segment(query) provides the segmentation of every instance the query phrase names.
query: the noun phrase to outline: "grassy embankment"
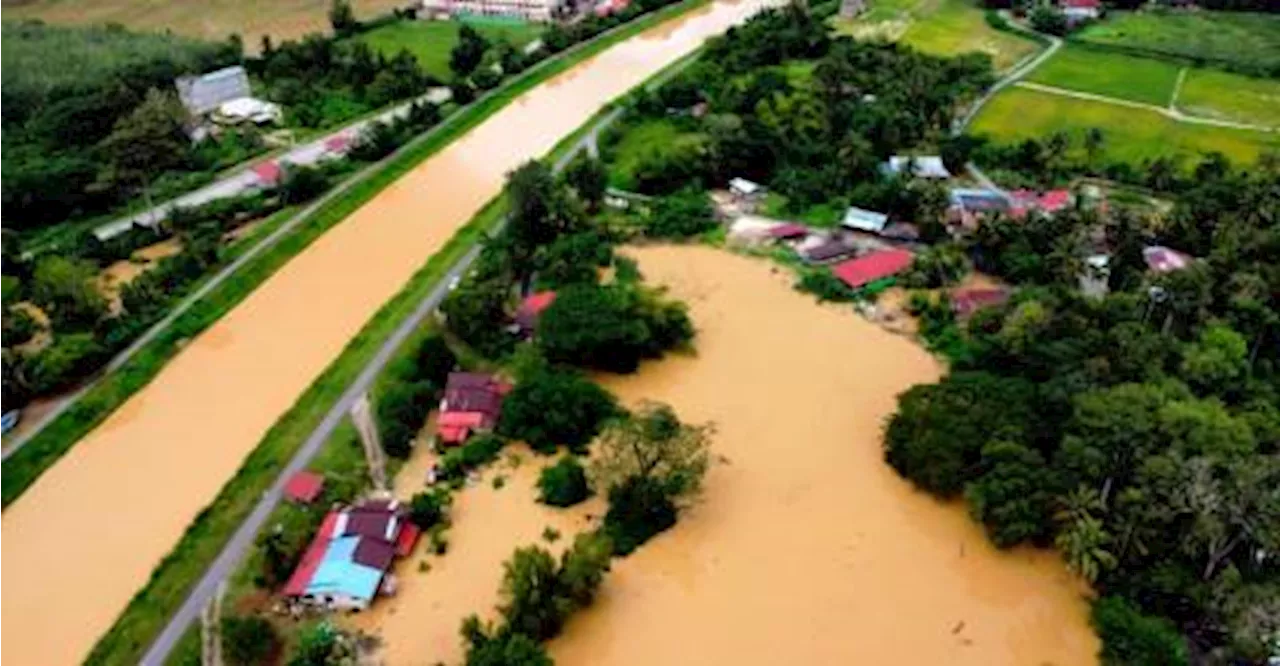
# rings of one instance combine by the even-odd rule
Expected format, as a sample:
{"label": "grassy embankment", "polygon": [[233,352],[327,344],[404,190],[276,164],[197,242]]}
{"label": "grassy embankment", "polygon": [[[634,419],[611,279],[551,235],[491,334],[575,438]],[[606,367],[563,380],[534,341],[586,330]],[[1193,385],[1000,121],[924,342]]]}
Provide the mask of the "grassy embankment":
{"label": "grassy embankment", "polygon": [[1011,33],[998,30],[987,23],[982,9],[972,0],[870,0],[867,11],[852,21],[833,19],[837,32],[861,37],[878,36],[898,41],[933,55],[954,56],[972,52],[980,52],[989,55],[998,71],[1007,70],[1038,48],[1035,42]]}
{"label": "grassy embankment", "polygon": [[1029,139],[1041,140],[1053,132],[1062,131],[1078,136],[1091,128],[1101,128],[1105,137],[1103,152],[1108,159],[1138,164],[1143,160],[1180,154],[1190,158],[1205,152],[1220,151],[1236,163],[1251,163],[1262,151],[1280,149],[1280,134],[1226,128],[1179,122],[1157,112],[1101,102],[1074,99],[1053,94],[1014,87],[1003,92],[988,103],[970,128],[970,133],[988,136],[997,141],[1014,142]]}
{"label": "grassy embankment", "polygon": [[[385,304],[269,432],[209,507],[200,513],[171,553],[158,565],[151,578],[92,651],[88,664],[134,663],[262,494],[345,388],[372,357],[381,343],[433,288],[442,274],[502,217],[502,204],[496,198],[421,268],[395,297]],[[676,16],[708,4],[711,0],[689,0],[637,19],[529,72],[495,93],[456,115],[452,122],[392,156],[380,169],[322,208],[304,232],[283,241],[277,249],[287,244],[293,252],[272,252],[273,262],[259,262],[254,273],[263,279],[319,234],[346,216],[426,158],[528,89],[617,43]],[[202,302],[201,320],[206,326],[234,304],[225,295],[215,303]],[[566,147],[575,135],[560,145]],[[234,301],[246,295],[251,286]]]}
{"label": "grassy embankment", "polygon": [[[458,41],[458,34],[462,24],[456,21],[398,21],[369,30],[355,38],[389,57],[394,56],[402,50],[408,50],[416,57],[427,72],[442,79],[447,79],[451,74],[449,66],[450,53]],[[528,23],[507,23],[468,21],[469,25],[491,42],[507,41],[519,50],[539,37],[544,29],[540,25]]]}

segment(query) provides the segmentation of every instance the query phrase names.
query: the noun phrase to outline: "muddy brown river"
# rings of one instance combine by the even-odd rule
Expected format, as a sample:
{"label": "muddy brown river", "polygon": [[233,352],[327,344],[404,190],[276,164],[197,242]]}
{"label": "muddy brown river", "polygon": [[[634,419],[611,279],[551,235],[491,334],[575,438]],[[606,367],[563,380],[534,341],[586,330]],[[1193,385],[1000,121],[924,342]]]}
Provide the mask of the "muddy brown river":
{"label": "muddy brown river", "polygon": [[145,389],[136,394],[49,470],[3,514],[0,548],[3,565],[0,662],[15,666],[56,666],[81,662],[197,514],[212,499],[266,432],[386,300],[501,188],[504,174],[524,161],[547,153],[557,141],[587,121],[603,104],[623,94],[703,42],[758,10],[766,0],[720,2],[618,45],[524,95],[391,186],[303,252],[203,334],[190,342]]}
{"label": "muddy brown river", "polygon": [[[714,465],[702,500],[671,530],[614,564],[595,605],[573,617],[549,650],[560,666],[683,664],[956,664],[1026,666],[1095,664],[1098,643],[1087,623],[1086,592],[1050,551],[995,550],[959,504],[942,504],[913,489],[882,462],[881,429],[899,393],[914,384],[936,380],[942,368],[924,349],[838,306],[821,306],[790,288],[790,279],[766,262],[703,247],[658,247],[632,251],[648,281],[669,286],[673,295],[689,302],[698,332],[696,355],[647,364],[635,376],[601,378],[625,402],[654,399],[671,403],[685,420],[715,422]],[[571,511],[556,511],[533,504],[537,464],[527,462],[517,470],[501,472],[510,482],[497,491],[486,480],[459,494],[449,553],[422,574],[413,562],[400,565],[406,583],[398,595],[351,621],[383,638],[382,658],[393,665],[460,661],[457,625],[469,612],[490,611],[497,602],[501,565],[515,547],[537,542],[545,524],[566,532],[589,525],[586,514],[600,515],[600,502]],[[400,475],[412,484],[423,471],[415,468]]]}

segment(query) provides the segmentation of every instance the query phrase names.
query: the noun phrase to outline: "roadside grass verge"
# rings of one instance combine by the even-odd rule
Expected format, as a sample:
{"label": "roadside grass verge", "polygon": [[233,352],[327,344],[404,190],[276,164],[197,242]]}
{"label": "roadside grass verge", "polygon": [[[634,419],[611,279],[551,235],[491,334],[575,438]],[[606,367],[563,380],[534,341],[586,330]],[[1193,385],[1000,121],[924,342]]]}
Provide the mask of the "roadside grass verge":
{"label": "roadside grass verge", "polygon": [[[505,204],[497,197],[453,236],[366,325],[272,428],[210,505],[199,514],[108,632],[99,641],[85,663],[94,664],[135,663],[158,632],[282,468],[336,400],[376,352],[381,343],[435,286],[441,276],[477,241],[500,222]],[[287,245],[292,252],[272,252],[275,262],[258,262],[236,282],[246,292],[317,237],[452,139],[470,129],[512,99],[571,66],[672,17],[709,4],[710,0],[692,0],[643,16],[532,70],[496,93],[457,113],[453,124],[397,152],[379,170],[324,207],[305,231],[282,241],[273,251]],[[220,290],[221,299],[212,298],[196,307],[205,318],[231,308],[229,290]],[[556,146],[559,152],[581,134],[584,128]],[[187,338],[199,331],[183,329]]]}
{"label": "roadside grass verge", "polygon": [[1136,57],[1068,44],[1032,72],[1026,80],[1056,87],[1160,106],[1167,106],[1173,94],[1181,66],[1167,61]]}
{"label": "roadside grass verge", "polygon": [[1193,69],[1188,71],[1176,101],[1177,108],[1188,114],[1259,125],[1280,126],[1280,80],[1253,78],[1217,70]]}
{"label": "roadside grass verge", "polygon": [[1042,140],[1051,133],[1061,131],[1077,136],[1094,127],[1104,132],[1103,155],[1110,161],[1126,162],[1136,166],[1149,158],[1182,156],[1186,158],[1184,166],[1191,167],[1201,153],[1219,151],[1238,164],[1252,164],[1263,151],[1280,149],[1280,134],[1201,125],[1175,121],[1157,112],[1100,102],[1081,100],[1023,88],[1010,87],[996,96],[986,105],[970,127],[970,134],[984,135],[997,142],[1011,143],[1029,139]]}

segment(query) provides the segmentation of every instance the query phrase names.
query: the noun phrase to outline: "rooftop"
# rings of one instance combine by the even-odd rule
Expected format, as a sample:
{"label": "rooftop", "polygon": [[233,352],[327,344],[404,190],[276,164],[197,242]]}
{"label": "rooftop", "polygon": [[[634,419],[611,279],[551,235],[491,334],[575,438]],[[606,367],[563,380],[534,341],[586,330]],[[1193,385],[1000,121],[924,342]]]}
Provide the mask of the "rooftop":
{"label": "rooftop", "polygon": [[888,215],[881,213],[855,207],[849,207],[842,220],[842,225],[852,229],[874,233],[881,233],[888,222]]}
{"label": "rooftop", "polygon": [[833,274],[851,287],[856,289],[882,278],[888,277],[905,269],[912,263],[913,255],[909,251],[898,249],[877,251],[858,258],[839,263],[832,270]]}
{"label": "rooftop", "polygon": [[313,472],[303,470],[296,473],[287,481],[284,487],[284,493],[287,498],[293,501],[303,503],[311,503],[318,498],[323,489],[324,477]]}

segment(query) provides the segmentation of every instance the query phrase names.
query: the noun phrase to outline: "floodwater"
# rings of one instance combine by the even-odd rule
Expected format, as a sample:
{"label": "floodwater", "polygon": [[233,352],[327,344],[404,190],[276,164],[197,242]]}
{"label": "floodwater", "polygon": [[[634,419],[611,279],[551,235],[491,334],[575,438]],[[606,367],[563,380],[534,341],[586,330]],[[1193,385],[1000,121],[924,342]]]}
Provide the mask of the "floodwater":
{"label": "floodwater", "polygon": [[[649,282],[670,286],[672,295],[688,302],[698,331],[697,354],[646,364],[636,376],[599,378],[628,404],[649,398],[670,403],[687,422],[714,422],[713,465],[702,500],[671,530],[614,564],[594,605],[575,616],[548,648],[560,666],[683,664],[958,664],[1028,666],[1095,664],[1098,644],[1088,625],[1084,591],[1050,551],[996,551],[959,504],[941,504],[914,490],[882,462],[881,429],[901,390],[937,378],[942,368],[916,344],[837,306],[822,306],[790,288],[790,278],[769,263],[703,247],[651,247],[632,251]],[[351,623],[382,638],[381,659],[392,666],[460,661],[459,622],[470,612],[490,612],[496,603],[502,564],[514,548],[534,541],[545,524],[582,530],[601,514],[600,503],[562,513],[534,504],[531,486],[540,465],[524,464],[498,492],[485,482],[460,493],[449,553],[424,574],[411,573],[400,592]],[[423,476],[417,469],[400,474],[410,485]]]}
{"label": "floodwater", "polygon": [[1,554],[4,564],[1,662],[18,666],[56,666],[81,662],[201,509],[205,508],[271,426],[285,412],[386,300],[501,188],[504,174],[528,159],[543,155],[608,101],[622,95],[711,36],[746,19],[768,0],[722,1],[618,45],[523,96],[391,186],[313,244],[214,325],[187,345],[146,388],[136,394],[50,469],[3,514]]}

